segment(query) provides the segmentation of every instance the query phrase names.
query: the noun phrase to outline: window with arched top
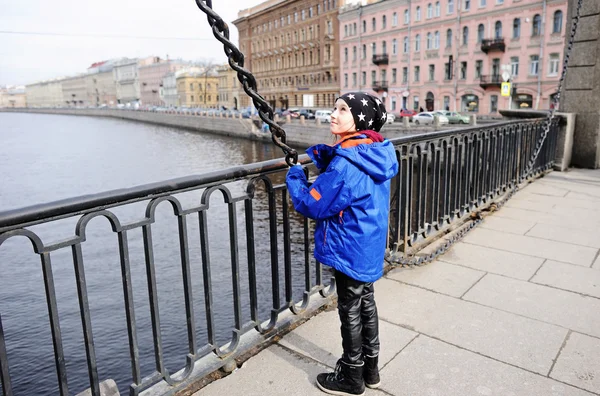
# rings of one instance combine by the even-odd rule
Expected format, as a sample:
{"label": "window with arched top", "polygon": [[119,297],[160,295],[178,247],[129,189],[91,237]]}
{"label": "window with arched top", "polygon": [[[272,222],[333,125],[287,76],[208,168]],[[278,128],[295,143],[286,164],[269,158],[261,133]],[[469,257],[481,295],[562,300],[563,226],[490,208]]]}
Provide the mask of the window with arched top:
{"label": "window with arched top", "polygon": [[440,3],[438,0],[435,4],[435,17],[440,17],[441,12],[441,8]]}
{"label": "window with arched top", "polygon": [[[396,55],[397,53],[397,39],[393,39],[392,42],[392,55]],[[406,38],[405,39],[406,41]]]}
{"label": "window with arched top", "polygon": [[372,20],[372,31],[375,31],[376,29],[376,18],[373,17]]}
{"label": "window with arched top", "polygon": [[420,34],[417,34],[415,37],[415,52],[419,52],[420,50],[420,38],[421,38]]}
{"label": "window with arched top", "polygon": [[495,39],[501,39],[502,37],[502,25],[501,21],[496,21],[495,26]]}
{"label": "window with arched top", "polygon": [[426,37],[426,49],[428,50],[432,49],[432,34],[429,32]]}
{"label": "window with arched top", "polygon": [[383,15],[382,18],[382,29],[385,29],[387,24],[387,20],[386,15]]}
{"label": "window with arched top", "polygon": [[477,35],[477,42],[480,43],[483,41],[485,32],[484,34],[485,29],[483,24],[479,24],[478,26]]}
{"label": "window with arched top", "polygon": [[435,49],[439,49],[440,45],[440,35],[439,31],[436,31],[434,34],[434,47]]}
{"label": "window with arched top", "polygon": [[430,2],[427,6],[427,19],[429,19],[433,17],[433,6]]}
{"label": "window with arched top", "polygon": [[553,33],[561,33],[562,29],[563,12],[561,10],[557,10],[554,14],[553,19]]}
{"label": "window with arched top", "polygon": [[446,33],[446,48],[451,48],[452,46],[452,30],[450,29],[448,29]]}
{"label": "window with arched top", "polygon": [[386,41],[383,41],[382,44],[382,53],[384,56],[387,52],[387,46]]}
{"label": "window with arched top", "polygon": [[538,14],[536,14],[533,19],[532,28],[532,36],[539,36],[541,33],[541,16]]}
{"label": "window with arched top", "polygon": [[415,19],[416,21],[420,21],[421,19],[421,10],[420,6],[417,6],[416,9]]}
{"label": "window with arched top", "polygon": [[398,16],[396,12],[394,12],[392,18],[392,26],[397,26],[398,22]]}
{"label": "window with arched top", "polygon": [[520,32],[521,22],[520,18],[515,18],[513,21],[513,36],[511,36],[515,39],[520,37]]}
{"label": "window with arched top", "polygon": [[467,45],[468,44],[468,40],[469,30],[467,26],[466,25],[463,29],[462,35],[463,37],[463,45]]}

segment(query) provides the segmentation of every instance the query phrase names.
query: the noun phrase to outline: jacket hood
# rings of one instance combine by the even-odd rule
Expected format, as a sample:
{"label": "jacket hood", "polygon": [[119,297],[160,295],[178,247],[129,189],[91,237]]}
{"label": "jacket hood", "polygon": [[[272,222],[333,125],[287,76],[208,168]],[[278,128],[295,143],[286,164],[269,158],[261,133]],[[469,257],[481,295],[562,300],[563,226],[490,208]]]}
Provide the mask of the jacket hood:
{"label": "jacket hood", "polygon": [[388,180],[395,176],[398,171],[398,164],[393,144],[386,140],[382,142],[367,144],[360,144],[356,146],[343,149],[340,145],[330,146],[323,144],[316,145],[308,149],[307,153],[319,170],[324,171],[335,156],[339,156],[343,157],[374,179],[379,182]]}

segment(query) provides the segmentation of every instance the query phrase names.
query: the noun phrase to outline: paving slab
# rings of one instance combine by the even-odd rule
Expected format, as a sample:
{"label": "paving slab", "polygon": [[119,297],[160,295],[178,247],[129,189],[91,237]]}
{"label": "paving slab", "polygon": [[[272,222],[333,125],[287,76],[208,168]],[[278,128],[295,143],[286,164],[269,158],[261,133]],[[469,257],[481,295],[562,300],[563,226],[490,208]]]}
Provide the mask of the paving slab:
{"label": "paving slab", "polygon": [[382,389],[393,395],[420,396],[475,396],[479,395],[498,396],[592,396],[592,394],[543,376],[537,375],[430,338],[420,335],[387,366],[381,371]]}
{"label": "paving slab", "polygon": [[600,187],[597,182],[587,182],[583,180],[574,180],[566,179],[560,180],[556,179],[552,180],[545,180],[541,179],[541,180],[534,182],[533,185],[538,185],[542,191],[546,189],[560,190],[577,192],[589,195],[589,196],[600,197]]}
{"label": "paving slab", "polygon": [[[503,275],[519,279],[527,280],[531,278],[546,259],[491,248],[464,243],[459,243],[455,245],[442,256],[438,258],[438,261],[447,262],[472,268],[491,273]],[[472,233],[477,232],[477,230],[473,230]]]}
{"label": "paving slab", "polygon": [[526,192],[544,195],[560,197],[564,197],[570,190],[565,188],[550,186],[552,185],[542,184],[539,180],[522,189]]}
{"label": "paving slab", "polygon": [[491,229],[493,230],[511,233],[523,235],[525,234],[537,224],[533,221],[512,219],[508,218],[500,217],[491,215],[491,216],[486,217],[484,221],[478,226],[481,228]]}
{"label": "paving slab", "polygon": [[599,269],[600,271],[600,254],[596,259],[592,266],[593,269]]}
{"label": "paving slab", "polygon": [[463,240],[465,242],[482,246],[490,247],[508,251],[540,257],[589,267],[596,257],[598,249],[589,247],[577,246],[571,244],[537,238],[506,233],[482,228],[474,232],[468,234]]}
{"label": "paving slab", "polygon": [[600,393],[600,339],[580,334],[574,332],[570,334],[565,346],[561,352],[551,373],[550,377],[596,393]]}
{"label": "paving slab", "polygon": [[568,216],[562,216],[554,214],[550,215],[540,212],[530,211],[522,209],[506,207],[503,207],[492,215],[507,218],[523,221],[532,221],[536,223],[546,224],[571,228],[578,228],[583,230],[587,230],[591,232],[597,231],[600,227],[600,222],[592,221],[582,223],[581,221],[572,218]]}
{"label": "paving slab", "polygon": [[571,191],[564,197],[566,198],[574,200],[583,200],[595,203],[597,202],[600,203],[600,197],[584,193],[583,193]]}
{"label": "paving slab", "polygon": [[535,372],[547,374],[555,357],[567,334],[567,330],[556,326],[440,294],[400,283],[389,279],[384,279],[379,282],[378,306],[381,319],[397,324],[417,332],[443,340],[458,346]]}
{"label": "paving slab", "polygon": [[243,366],[228,376],[212,383],[194,394],[198,396],[257,396],[272,395],[323,396],[322,392],[315,386],[316,375],[329,369],[309,359],[302,359],[278,346],[271,346],[245,362]]}
{"label": "paving slab", "polygon": [[581,332],[589,335],[600,336],[600,299],[588,297],[578,294],[528,282],[490,274],[486,276],[473,287],[463,298],[486,306],[492,307],[561,326],[565,328]]}
{"label": "paving slab", "polygon": [[568,193],[566,197],[559,197],[530,193],[526,191],[521,191],[511,198],[509,202],[518,201],[523,201],[538,202],[546,204],[565,205],[569,205],[575,207],[587,209],[596,209],[600,198],[594,199],[590,199],[589,196],[583,197],[571,197],[572,192]]}
{"label": "paving slab", "polygon": [[561,289],[567,290],[595,297],[600,298],[600,271],[590,268],[588,268],[547,260],[531,280],[531,282],[555,287]]}
{"label": "paving slab", "polygon": [[591,222],[592,223],[596,223],[600,222],[600,212],[596,211],[598,210],[575,207],[567,205],[557,205],[549,212],[548,212],[550,216],[568,216],[574,220],[579,221],[583,223]]}
{"label": "paving slab", "polygon": [[480,279],[486,274],[484,272],[443,262],[435,262],[430,265],[421,267],[412,267],[398,268],[387,274],[387,278],[397,280],[402,282],[438,292],[444,294],[456,297],[460,297]]}
{"label": "paving slab", "polygon": [[521,200],[515,200],[509,199],[505,206],[508,207],[516,208],[535,211],[548,213],[552,211],[556,203],[552,202],[535,201]]}
{"label": "paving slab", "polygon": [[526,233],[525,235],[539,238],[552,240],[578,245],[596,248],[600,248],[600,234],[584,230],[574,228],[570,228],[562,226],[557,226],[546,224],[537,224]]}
{"label": "paving slab", "polygon": [[[337,311],[330,311],[319,314],[281,339],[279,344],[318,361],[330,367],[334,367],[337,361],[342,356],[342,341],[340,333],[340,323]],[[418,334],[414,332],[386,322],[380,321],[380,340],[381,344],[380,361],[381,366],[386,364]],[[377,301],[377,283],[375,293]]]}

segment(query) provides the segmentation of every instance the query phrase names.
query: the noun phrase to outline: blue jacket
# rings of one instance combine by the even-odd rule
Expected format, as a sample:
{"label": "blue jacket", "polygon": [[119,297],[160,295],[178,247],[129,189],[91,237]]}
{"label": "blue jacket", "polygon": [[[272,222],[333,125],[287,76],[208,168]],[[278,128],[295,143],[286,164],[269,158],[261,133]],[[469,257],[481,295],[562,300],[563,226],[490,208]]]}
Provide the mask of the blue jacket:
{"label": "blue jacket", "polygon": [[359,281],[366,282],[374,282],[382,276],[388,226],[390,191],[390,179],[399,171],[394,146],[387,140],[380,143],[374,143],[364,135],[357,134],[334,146],[320,144],[309,148],[307,152],[321,173],[313,184],[309,184],[301,166],[297,165],[291,168],[287,174],[286,183],[295,208],[301,214],[316,221],[314,257],[319,261]]}

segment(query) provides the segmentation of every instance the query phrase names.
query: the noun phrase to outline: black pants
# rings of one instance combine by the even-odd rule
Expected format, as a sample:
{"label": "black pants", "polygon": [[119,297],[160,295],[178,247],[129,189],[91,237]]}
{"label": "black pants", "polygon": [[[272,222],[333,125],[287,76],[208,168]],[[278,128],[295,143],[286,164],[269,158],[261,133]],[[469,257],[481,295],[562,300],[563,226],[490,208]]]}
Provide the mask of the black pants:
{"label": "black pants", "polygon": [[348,363],[357,363],[362,361],[362,355],[378,356],[380,346],[379,339],[377,307],[374,298],[374,287],[373,283],[360,282],[336,270],[335,276],[338,299],[338,311],[341,323],[341,332],[343,344],[343,360]]}

